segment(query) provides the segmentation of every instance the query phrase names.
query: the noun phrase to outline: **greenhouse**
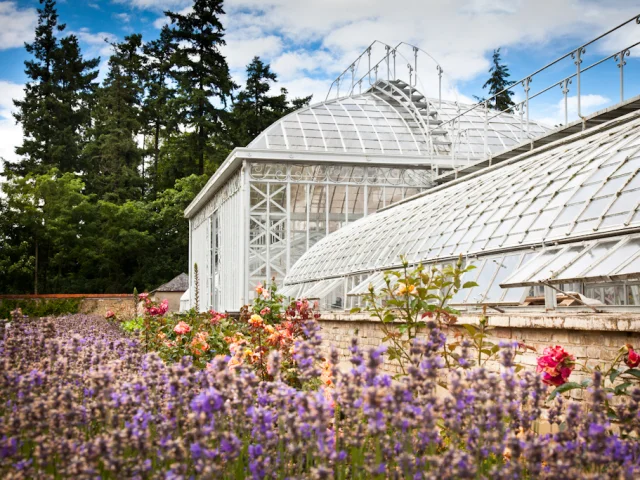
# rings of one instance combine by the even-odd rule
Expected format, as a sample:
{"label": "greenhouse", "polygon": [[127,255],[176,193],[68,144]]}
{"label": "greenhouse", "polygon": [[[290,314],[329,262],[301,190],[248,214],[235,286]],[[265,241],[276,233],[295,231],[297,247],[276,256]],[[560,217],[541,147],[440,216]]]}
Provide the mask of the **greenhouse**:
{"label": "greenhouse", "polygon": [[465,263],[475,265],[464,280],[475,281],[479,286],[458,293],[450,303],[463,308],[521,306],[539,303],[550,309],[566,305],[589,305],[593,308],[632,308],[640,304],[640,113],[636,110],[543,148],[519,155],[502,164],[487,168],[431,189],[415,198],[384,209],[323,239],[302,256],[286,277],[285,292],[294,297],[320,298],[325,309],[357,305],[371,284],[377,291],[385,284],[384,272],[401,266],[401,254],[412,264],[445,265],[462,257]]}
{"label": "greenhouse", "polygon": [[[245,148],[236,148],[185,211],[190,227],[190,287],[180,303],[182,309],[196,306],[200,309],[235,310],[251,300],[256,285],[274,278],[280,285],[293,265],[310,248],[329,234],[347,227],[362,218],[432,187],[437,176],[466,167],[544,134],[548,129],[522,115],[477,108],[462,117],[459,112],[469,110],[469,106],[439,98],[426,98],[413,84],[396,79],[375,81],[367,91],[328,100],[299,110],[275,122]],[[333,285],[322,283],[314,294],[322,298]]]}

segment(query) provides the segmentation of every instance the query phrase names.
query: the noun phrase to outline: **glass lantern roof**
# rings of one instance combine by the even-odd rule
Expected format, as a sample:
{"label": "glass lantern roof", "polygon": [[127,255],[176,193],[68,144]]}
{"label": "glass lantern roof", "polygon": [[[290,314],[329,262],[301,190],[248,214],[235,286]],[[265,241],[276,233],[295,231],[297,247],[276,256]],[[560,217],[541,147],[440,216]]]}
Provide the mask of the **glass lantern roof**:
{"label": "glass lantern roof", "polygon": [[[498,153],[527,139],[537,137],[547,132],[547,128],[535,122],[524,125],[522,116],[478,108],[451,124],[447,122],[471,106],[450,101],[430,99],[400,80],[380,80],[364,93],[330,100],[300,109],[282,118],[270,126],[248,145],[248,149],[260,149],[314,151],[390,155],[449,155],[453,153],[460,158],[480,158]],[[486,131],[484,125],[485,117],[490,111],[490,118]]]}

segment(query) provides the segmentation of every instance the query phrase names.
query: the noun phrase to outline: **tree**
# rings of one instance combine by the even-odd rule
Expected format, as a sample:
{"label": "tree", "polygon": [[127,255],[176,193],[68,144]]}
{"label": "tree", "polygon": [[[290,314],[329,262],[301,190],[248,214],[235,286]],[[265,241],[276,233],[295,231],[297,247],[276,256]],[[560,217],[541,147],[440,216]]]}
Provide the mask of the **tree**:
{"label": "tree", "polygon": [[25,88],[25,99],[14,102],[18,110],[14,115],[17,122],[22,124],[24,139],[22,145],[16,148],[16,153],[23,158],[15,164],[6,164],[6,169],[21,175],[29,173],[43,173],[54,167],[64,171],[74,171],[80,169],[80,152],[84,133],[90,120],[90,99],[96,88],[97,66],[100,59],[83,60],[76,36],[72,35],[58,39],[56,33],[65,30],[65,24],[59,24],[54,0],[40,0],[44,7],[38,10],[39,16],[33,43],[24,45],[33,58],[25,61],[25,72],[29,80]]}
{"label": "tree", "polygon": [[166,25],[162,29],[158,39],[147,43],[143,49],[147,60],[146,67],[145,97],[143,107],[143,113],[145,117],[146,132],[150,137],[147,146],[147,154],[152,156],[152,164],[148,175],[153,199],[157,197],[159,186],[159,168],[162,139],[167,137],[170,131],[177,132],[177,124],[169,104],[175,97],[175,89],[168,83],[172,63],[172,59],[176,46],[172,39],[172,33]]}
{"label": "tree", "polygon": [[225,58],[220,51],[220,47],[224,45],[224,30],[219,17],[224,14],[221,0],[195,0],[192,11],[184,14],[165,11],[173,26],[171,33],[172,39],[179,47],[174,54],[172,75],[177,84],[177,96],[174,104],[181,117],[181,121],[188,127],[191,136],[195,137],[194,148],[190,155],[194,166],[193,173],[204,174],[206,160],[211,156],[216,135],[222,134],[224,111],[235,85],[231,78],[228,65]]}
{"label": "tree", "polygon": [[56,58],[56,68],[54,72],[54,80],[58,89],[58,112],[56,117],[55,142],[53,151],[54,161],[52,166],[63,172],[77,172],[85,170],[87,166],[82,163],[82,152],[87,140],[87,133],[91,125],[91,113],[95,100],[95,95],[98,88],[97,80],[99,58],[88,60],[83,60],[77,37],[71,35],[61,39],[59,49]]}
{"label": "tree", "polygon": [[12,286],[5,288],[10,291],[42,293],[59,291],[65,285],[60,279],[68,274],[78,260],[70,252],[80,239],[79,228],[88,219],[78,214],[83,210],[80,205],[87,204],[88,199],[82,192],[84,185],[77,174],[68,172],[63,174],[55,168],[42,175],[29,174],[23,177],[9,173],[7,182],[3,184],[3,192],[6,196],[4,211],[7,217],[0,227],[2,234],[2,244],[0,248],[0,277],[13,278]]}
{"label": "tree", "polygon": [[504,111],[515,106],[511,98],[515,93],[511,90],[502,91],[514,83],[507,80],[510,76],[509,69],[506,65],[501,63],[500,47],[496,50],[494,50],[492,60],[493,64],[489,71],[490,77],[483,86],[483,90],[489,87],[489,95],[494,98],[488,100],[488,107],[501,111]]}
{"label": "tree", "polygon": [[281,87],[279,95],[272,96],[268,95],[271,90],[272,84],[277,82],[277,75],[271,71],[269,64],[265,64],[257,55],[247,67],[247,77],[246,88],[238,94],[233,104],[231,119],[231,134],[235,146],[245,146],[270,125],[285,115],[291,112],[309,104],[311,96],[292,100],[291,105],[287,97],[287,90]]}
{"label": "tree", "polygon": [[138,143],[138,135],[142,130],[141,109],[144,86],[144,59],[141,54],[142,38],[138,33],[125,37],[124,42],[113,45],[114,52],[109,61],[109,71],[102,87],[98,93],[91,138],[84,153],[88,170],[86,176],[87,188],[101,199],[121,203],[129,199],[136,199],[142,196],[143,180],[139,170],[142,163],[142,150]]}

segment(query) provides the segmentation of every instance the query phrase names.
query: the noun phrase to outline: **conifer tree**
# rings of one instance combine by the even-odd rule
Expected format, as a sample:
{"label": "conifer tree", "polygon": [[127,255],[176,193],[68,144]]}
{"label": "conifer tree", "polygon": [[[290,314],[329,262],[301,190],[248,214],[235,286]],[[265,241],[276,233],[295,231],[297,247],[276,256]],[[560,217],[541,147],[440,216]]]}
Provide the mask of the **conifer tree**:
{"label": "conifer tree", "polygon": [[494,50],[492,60],[493,64],[489,71],[491,75],[489,79],[483,84],[483,89],[489,87],[489,94],[491,98],[498,93],[498,95],[488,101],[489,107],[501,111],[507,110],[515,105],[511,98],[514,94],[513,90],[502,91],[513,83],[508,80],[510,76],[509,69],[506,65],[501,63],[500,48]]}
{"label": "conifer tree", "polygon": [[169,29],[166,25],[162,29],[158,39],[147,43],[143,49],[146,59],[146,72],[145,95],[143,107],[143,111],[145,118],[146,132],[149,136],[147,147],[147,155],[151,156],[152,165],[148,174],[153,199],[158,195],[158,177],[162,140],[167,137],[170,131],[177,132],[177,122],[169,106],[171,101],[175,96],[175,89],[169,83],[172,58],[176,48]]}
{"label": "conifer tree", "polygon": [[271,71],[269,64],[265,64],[257,55],[247,67],[247,75],[246,88],[238,94],[233,104],[231,123],[232,123],[232,135],[236,146],[245,146],[270,125],[283,116],[291,112],[309,104],[311,96],[292,100],[291,105],[287,97],[287,90],[281,87],[279,95],[269,96],[273,83],[277,83],[277,75]]}
{"label": "conifer tree", "polygon": [[26,86],[24,99],[14,102],[18,110],[14,116],[25,132],[23,143],[15,149],[21,160],[13,164],[7,164],[6,168],[16,174],[43,173],[54,167],[64,172],[79,169],[79,151],[89,120],[89,107],[90,99],[96,87],[97,67],[99,59],[83,60],[76,36],[72,35],[58,39],[55,33],[64,31],[65,25],[59,23],[54,0],[40,0],[43,7],[38,10],[39,15],[33,43],[25,45],[26,50],[33,57],[25,62],[25,72],[29,80]]}
{"label": "conifer tree", "polygon": [[138,134],[142,131],[141,108],[144,85],[144,59],[141,54],[142,38],[138,33],[125,37],[123,42],[113,45],[114,52],[109,61],[109,71],[102,87],[99,91],[94,116],[94,125],[91,131],[91,141],[85,149],[85,156],[88,167],[87,180],[87,187],[91,193],[97,194],[100,198],[118,203],[131,199],[141,198],[143,181],[139,171],[142,161],[142,150],[139,144]]}
{"label": "conifer tree", "polygon": [[206,159],[212,156],[216,136],[222,134],[224,110],[236,86],[231,78],[227,61],[220,51],[220,47],[225,45],[224,30],[219,17],[224,14],[223,0],[195,0],[192,11],[184,14],[171,12],[164,12],[172,22],[172,40],[180,47],[176,50],[173,61],[175,66],[172,73],[177,85],[176,110],[180,113],[182,123],[187,126],[194,140],[190,142],[194,173],[204,174]]}

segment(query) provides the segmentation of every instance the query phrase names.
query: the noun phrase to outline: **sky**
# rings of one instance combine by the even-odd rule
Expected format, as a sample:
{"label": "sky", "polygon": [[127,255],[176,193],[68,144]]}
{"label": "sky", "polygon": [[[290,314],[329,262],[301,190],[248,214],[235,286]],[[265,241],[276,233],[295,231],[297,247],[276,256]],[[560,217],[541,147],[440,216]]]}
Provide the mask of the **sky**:
{"label": "sky", "polygon": [[[242,85],[245,67],[255,54],[270,63],[282,86],[294,97],[313,94],[313,102],[324,100],[333,81],[374,41],[380,42],[372,50],[373,63],[382,58],[385,44],[394,46],[403,41],[420,47],[444,69],[442,88],[443,97],[465,103],[474,103],[474,96],[481,96],[494,49],[501,48],[502,59],[510,68],[512,80],[519,80],[566,53],[640,13],[638,0],[394,0],[226,0],[224,20],[226,45],[223,49],[235,80]],[[100,78],[104,77],[110,49],[109,42],[120,40],[130,33],[142,33],[144,42],[155,39],[166,20],[163,10],[188,12],[192,2],[188,0],[59,0],[58,5],[59,21],[67,25],[65,33],[73,33],[79,38],[85,57],[101,57]],[[12,117],[13,99],[21,97],[26,78],[24,74],[25,43],[32,41],[37,19],[38,0],[0,0],[0,158],[16,160],[14,149],[21,142],[22,132]],[[612,58],[582,76],[581,108],[588,113],[618,102],[620,98],[619,69]],[[640,41],[640,26],[635,21],[586,48],[583,67]],[[564,102],[561,88],[557,86],[531,101],[531,117],[553,125],[564,122]],[[418,58],[418,88],[429,97],[438,97],[437,63],[421,52]],[[576,70],[572,59],[568,58],[533,77],[530,94],[536,93]],[[625,97],[640,94],[639,46],[632,50],[625,67]],[[411,47],[404,47],[397,58],[397,73],[407,78],[407,64],[414,61]],[[365,54],[353,75],[367,83],[368,58]],[[567,102],[570,116],[576,114],[575,80],[569,89]],[[520,86],[513,97],[518,101],[525,97]],[[351,75],[348,71],[341,86],[351,85]],[[384,62],[379,75],[387,75]]]}

